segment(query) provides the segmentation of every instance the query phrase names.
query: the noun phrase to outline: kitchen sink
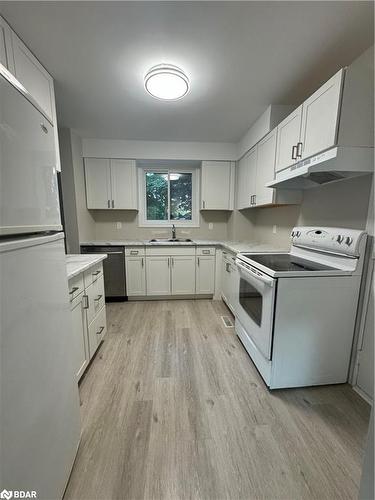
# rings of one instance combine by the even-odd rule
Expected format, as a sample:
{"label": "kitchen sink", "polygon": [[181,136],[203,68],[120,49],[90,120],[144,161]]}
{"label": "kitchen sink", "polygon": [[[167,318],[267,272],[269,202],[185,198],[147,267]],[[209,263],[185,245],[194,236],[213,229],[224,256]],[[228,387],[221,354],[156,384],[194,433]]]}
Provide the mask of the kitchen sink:
{"label": "kitchen sink", "polygon": [[188,238],[187,239],[179,238],[172,238],[170,239],[154,239],[148,240],[152,243],[182,243],[186,242],[192,243],[192,240]]}

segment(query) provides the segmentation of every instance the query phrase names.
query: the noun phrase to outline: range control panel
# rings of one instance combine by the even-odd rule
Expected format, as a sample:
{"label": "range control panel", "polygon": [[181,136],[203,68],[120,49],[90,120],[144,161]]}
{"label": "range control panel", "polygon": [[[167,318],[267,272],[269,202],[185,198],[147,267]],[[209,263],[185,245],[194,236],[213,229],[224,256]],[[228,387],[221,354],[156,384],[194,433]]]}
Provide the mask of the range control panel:
{"label": "range control panel", "polygon": [[366,238],[366,233],[361,230],[356,230],[343,228],[323,227],[310,227],[302,226],[293,228],[291,235],[292,245],[297,246],[314,249],[320,251],[347,255],[350,256],[355,257],[359,256],[359,248],[362,238]]}

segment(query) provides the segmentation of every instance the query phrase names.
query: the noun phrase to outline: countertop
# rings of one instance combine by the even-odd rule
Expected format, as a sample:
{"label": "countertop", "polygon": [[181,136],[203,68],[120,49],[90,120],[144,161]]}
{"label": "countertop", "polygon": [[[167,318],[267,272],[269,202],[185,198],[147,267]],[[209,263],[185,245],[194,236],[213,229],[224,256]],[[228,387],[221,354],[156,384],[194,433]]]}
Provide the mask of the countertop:
{"label": "countertop", "polygon": [[102,240],[81,242],[81,245],[92,246],[98,245],[101,246],[217,246],[234,253],[245,252],[282,252],[289,251],[289,248],[258,242],[243,242],[229,241],[207,240],[200,240],[198,239],[191,242],[182,242],[172,243],[167,241],[163,242],[151,242],[148,240],[114,240],[106,241]]}
{"label": "countertop", "polygon": [[67,275],[69,280],[74,277],[85,271],[94,265],[102,261],[107,258],[107,254],[67,254],[66,257]]}

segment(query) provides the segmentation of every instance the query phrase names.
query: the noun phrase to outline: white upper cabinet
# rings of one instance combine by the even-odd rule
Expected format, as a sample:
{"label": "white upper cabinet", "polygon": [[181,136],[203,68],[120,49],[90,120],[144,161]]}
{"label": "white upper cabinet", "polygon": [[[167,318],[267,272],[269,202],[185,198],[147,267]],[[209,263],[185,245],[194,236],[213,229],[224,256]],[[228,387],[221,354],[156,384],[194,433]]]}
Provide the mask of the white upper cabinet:
{"label": "white upper cabinet", "polygon": [[277,131],[275,128],[273,131],[268,134],[265,138],[258,143],[257,160],[255,201],[256,205],[261,205],[272,204],[274,201],[274,190],[265,186],[266,184],[274,179],[275,167],[276,141]]}
{"label": "white upper cabinet", "polygon": [[0,63],[7,68],[10,72],[14,73],[14,65],[12,49],[12,34],[11,30],[9,26],[1,16],[0,19]]}
{"label": "white upper cabinet", "polygon": [[106,209],[111,208],[111,191],[110,168],[110,160],[104,159],[85,159],[85,171],[86,193],[87,209]]}
{"label": "white upper cabinet", "polygon": [[216,161],[203,161],[201,168],[201,209],[205,210],[233,210],[234,186],[234,162]]}
{"label": "white upper cabinet", "polygon": [[254,201],[256,186],[256,175],[257,153],[257,147],[255,146],[238,162],[237,171],[237,209],[241,209],[250,207]]}
{"label": "white upper cabinet", "polygon": [[49,119],[54,123],[54,99],[53,80],[52,78],[18,36],[12,31],[12,40],[14,64],[14,72],[16,77],[32,96]]}
{"label": "white upper cabinet", "polygon": [[87,209],[137,209],[137,185],[136,164],[134,160],[115,160],[92,158],[85,158],[85,173],[86,191]]}
{"label": "white upper cabinet", "polygon": [[297,159],[306,158],[318,153],[335,145],[336,141],[340,110],[341,93],[343,80],[344,70],[342,69],[337,73],[303,103],[301,133],[299,142],[297,146]]}
{"label": "white upper cabinet", "polygon": [[291,165],[297,158],[297,145],[300,138],[300,134],[302,118],[302,106],[300,106],[279,124],[277,128],[277,146],[276,153],[275,172],[279,171]]}

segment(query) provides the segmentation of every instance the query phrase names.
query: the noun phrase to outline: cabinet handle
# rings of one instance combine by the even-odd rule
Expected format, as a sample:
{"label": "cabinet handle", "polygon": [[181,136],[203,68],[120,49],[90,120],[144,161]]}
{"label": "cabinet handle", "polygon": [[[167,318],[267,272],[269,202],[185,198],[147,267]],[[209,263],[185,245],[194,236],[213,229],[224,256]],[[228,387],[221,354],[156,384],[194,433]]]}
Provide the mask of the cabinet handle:
{"label": "cabinet handle", "polygon": [[130,255],[138,255],[139,251],[137,250],[131,250],[130,253]]}
{"label": "cabinet handle", "polygon": [[96,335],[101,335],[105,327],[103,326],[101,327],[100,327],[99,331],[95,332],[98,334]]}
{"label": "cabinet handle", "polygon": [[253,195],[254,199],[253,204],[256,205],[256,195]]}
{"label": "cabinet handle", "polygon": [[79,291],[79,287],[73,287],[71,291],[70,290],[69,295],[73,295],[78,289]]}
{"label": "cabinet handle", "polygon": [[114,200],[112,200],[112,208],[114,208]]}
{"label": "cabinet handle", "polygon": [[201,202],[203,203],[203,210],[205,207],[205,201]]}
{"label": "cabinet handle", "polygon": [[42,123],[40,125],[42,131],[46,134],[48,133],[48,130],[46,126]]}
{"label": "cabinet handle", "polygon": [[171,264],[173,268],[174,266],[174,259],[172,256],[171,260]]}
{"label": "cabinet handle", "polygon": [[107,200],[107,203],[109,209],[110,207],[110,200]]}
{"label": "cabinet handle", "polygon": [[96,275],[100,274],[100,270],[96,271],[91,274],[94,276],[98,276]]}
{"label": "cabinet handle", "polygon": [[100,301],[100,299],[104,296],[102,295],[98,295],[98,297],[93,300],[96,301]]}
{"label": "cabinet handle", "polygon": [[142,256],[141,263],[143,269],[144,266],[144,259]]}
{"label": "cabinet handle", "polygon": [[85,309],[88,309],[89,307],[89,299],[88,295],[83,295],[83,297],[85,300],[85,305],[83,305],[84,310]]}
{"label": "cabinet handle", "polygon": [[229,270],[230,263],[226,263],[226,272],[230,273],[230,268]]}
{"label": "cabinet handle", "polygon": [[170,260],[169,256],[167,260],[168,262],[168,269],[170,266]]}
{"label": "cabinet handle", "polygon": [[297,152],[296,156],[300,158],[302,157],[302,146],[303,146],[302,142],[298,142],[297,145]]}
{"label": "cabinet handle", "polygon": [[292,159],[295,160],[297,159],[297,145],[293,145],[295,146],[292,146]]}
{"label": "cabinet handle", "polygon": [[204,250],[206,249],[202,250],[202,253],[208,255],[210,254],[210,250]]}
{"label": "cabinet handle", "polygon": [[198,257],[197,262],[198,268],[200,265],[200,257]]}

